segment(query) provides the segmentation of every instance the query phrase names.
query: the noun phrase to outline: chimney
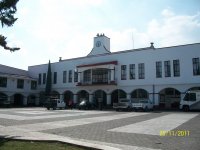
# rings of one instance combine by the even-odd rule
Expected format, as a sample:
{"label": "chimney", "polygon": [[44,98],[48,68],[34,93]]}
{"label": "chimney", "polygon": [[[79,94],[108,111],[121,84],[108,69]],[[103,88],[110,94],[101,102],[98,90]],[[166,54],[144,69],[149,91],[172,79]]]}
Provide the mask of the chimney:
{"label": "chimney", "polygon": [[155,49],[154,44],[152,41],[150,44],[150,48]]}
{"label": "chimney", "polygon": [[59,57],[59,62],[62,61],[62,57]]}

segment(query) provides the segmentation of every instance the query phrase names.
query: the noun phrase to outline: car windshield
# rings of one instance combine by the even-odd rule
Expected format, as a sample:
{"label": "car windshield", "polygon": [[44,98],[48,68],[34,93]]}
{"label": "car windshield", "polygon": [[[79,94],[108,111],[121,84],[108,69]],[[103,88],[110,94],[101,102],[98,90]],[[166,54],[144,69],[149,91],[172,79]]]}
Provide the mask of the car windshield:
{"label": "car windshield", "polygon": [[139,103],[139,101],[137,100],[132,100],[132,103]]}
{"label": "car windshield", "polygon": [[141,100],[138,102],[143,103],[148,103],[148,100]]}
{"label": "car windshield", "polygon": [[121,102],[129,102],[129,100],[125,99],[121,100],[119,101]]}

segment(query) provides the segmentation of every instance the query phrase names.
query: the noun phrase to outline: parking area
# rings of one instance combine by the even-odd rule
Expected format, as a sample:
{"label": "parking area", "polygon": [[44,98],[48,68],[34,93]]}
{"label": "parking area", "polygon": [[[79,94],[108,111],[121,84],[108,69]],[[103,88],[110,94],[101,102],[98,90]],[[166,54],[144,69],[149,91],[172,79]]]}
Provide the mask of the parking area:
{"label": "parking area", "polygon": [[56,140],[93,147],[103,149],[152,149],[185,149],[195,150],[200,148],[200,112],[162,112],[158,111],[150,112],[126,112],[104,111],[58,110],[47,110],[43,108],[11,108],[9,109],[0,109],[0,136],[7,137],[11,137],[25,139],[48,140]]}

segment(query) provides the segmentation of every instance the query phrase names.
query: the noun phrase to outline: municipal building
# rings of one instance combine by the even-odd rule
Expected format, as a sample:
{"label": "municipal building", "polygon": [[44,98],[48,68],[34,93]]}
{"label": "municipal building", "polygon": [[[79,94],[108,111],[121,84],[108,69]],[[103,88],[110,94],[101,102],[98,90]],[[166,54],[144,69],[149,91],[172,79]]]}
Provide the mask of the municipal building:
{"label": "municipal building", "polygon": [[[178,109],[180,101],[186,91],[193,89],[200,89],[200,43],[157,48],[151,42],[149,47],[113,52],[110,49],[110,38],[109,38],[103,34],[97,34],[93,42],[93,48],[87,56],[69,59],[64,59],[60,58],[59,62],[51,63],[52,79],[52,95],[67,102],[72,99],[75,104],[81,101],[81,99],[86,99],[97,104],[99,99],[103,99],[103,108],[112,108],[112,104],[116,102],[121,98],[134,99],[143,99],[147,98],[151,100],[155,107],[162,109]],[[33,66],[29,66],[27,71],[3,65],[0,65],[0,105],[5,101],[9,101],[14,106],[42,106],[44,102],[44,94],[47,77],[48,63]]]}

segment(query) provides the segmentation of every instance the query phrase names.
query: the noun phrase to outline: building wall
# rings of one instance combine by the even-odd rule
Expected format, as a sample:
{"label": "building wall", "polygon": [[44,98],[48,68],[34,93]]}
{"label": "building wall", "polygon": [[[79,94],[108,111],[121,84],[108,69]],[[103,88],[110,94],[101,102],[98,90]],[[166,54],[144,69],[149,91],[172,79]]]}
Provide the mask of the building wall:
{"label": "building wall", "polygon": [[[1,77],[6,77],[7,79],[7,86],[5,87],[0,87],[0,92],[1,94],[5,94],[7,97],[7,99],[13,106],[15,102],[13,101],[20,99],[21,103],[20,106],[26,106],[28,102],[29,104],[30,98],[29,96],[33,95],[35,96],[34,105],[39,105],[38,100],[39,100],[38,95],[38,90],[36,89],[31,89],[31,81],[37,81],[34,79],[30,78],[26,76],[24,76],[25,74],[23,73],[22,75],[16,74],[5,74],[8,73],[8,72],[4,70],[4,75],[1,71],[0,76]],[[24,87],[22,89],[18,88],[17,87],[17,80],[20,79],[24,80]],[[20,98],[15,95],[21,95],[21,97]],[[15,70],[14,68],[15,72],[12,73],[17,73],[17,72],[16,68]],[[11,70],[12,70],[12,68],[8,68]],[[18,72],[18,73],[22,73],[20,72]],[[1,97],[0,100],[2,100]]]}
{"label": "building wall", "polygon": [[[183,93],[190,88],[195,87],[200,87],[200,76],[193,76],[193,69],[192,58],[200,58],[200,44],[190,44],[188,45],[178,46],[154,49],[155,48],[148,48],[132,50],[112,53],[105,54],[93,55],[85,57],[65,60],[51,64],[51,68],[52,72],[57,72],[57,83],[52,86],[53,90],[57,91],[61,94],[68,90],[73,92],[73,94],[77,94],[78,91],[82,90],[86,90],[90,94],[99,89],[104,90],[107,94],[111,94],[114,90],[118,89],[122,89],[128,94],[129,94],[136,89],[144,89],[150,94],[150,98],[154,100],[155,105],[159,105],[159,95],[157,94],[154,95],[150,93],[158,93],[162,90],[166,88],[174,88]],[[68,74],[69,70],[76,70],[79,65],[99,63],[109,61],[118,61],[118,65],[116,65],[115,70],[115,76],[117,81],[117,85],[91,86],[86,86],[82,87],[77,85],[72,78],[72,83],[68,83]],[[34,78],[38,78],[38,73],[46,73],[47,71],[48,64],[43,64],[45,65],[29,66],[28,70],[30,75]],[[173,77],[173,60],[177,60],[177,58],[180,62],[180,77]],[[138,63],[145,63],[145,79],[138,79]],[[171,67],[171,77],[165,77],[164,72],[164,61],[170,61]],[[129,79],[129,64],[135,64],[136,68],[136,79],[132,80]],[[162,78],[156,78],[156,61],[162,61]],[[127,80],[121,80],[121,65],[127,65],[127,71],[126,69],[127,76]],[[63,71],[67,71],[67,83],[63,83]],[[38,85],[38,90],[43,92],[46,84]]]}

